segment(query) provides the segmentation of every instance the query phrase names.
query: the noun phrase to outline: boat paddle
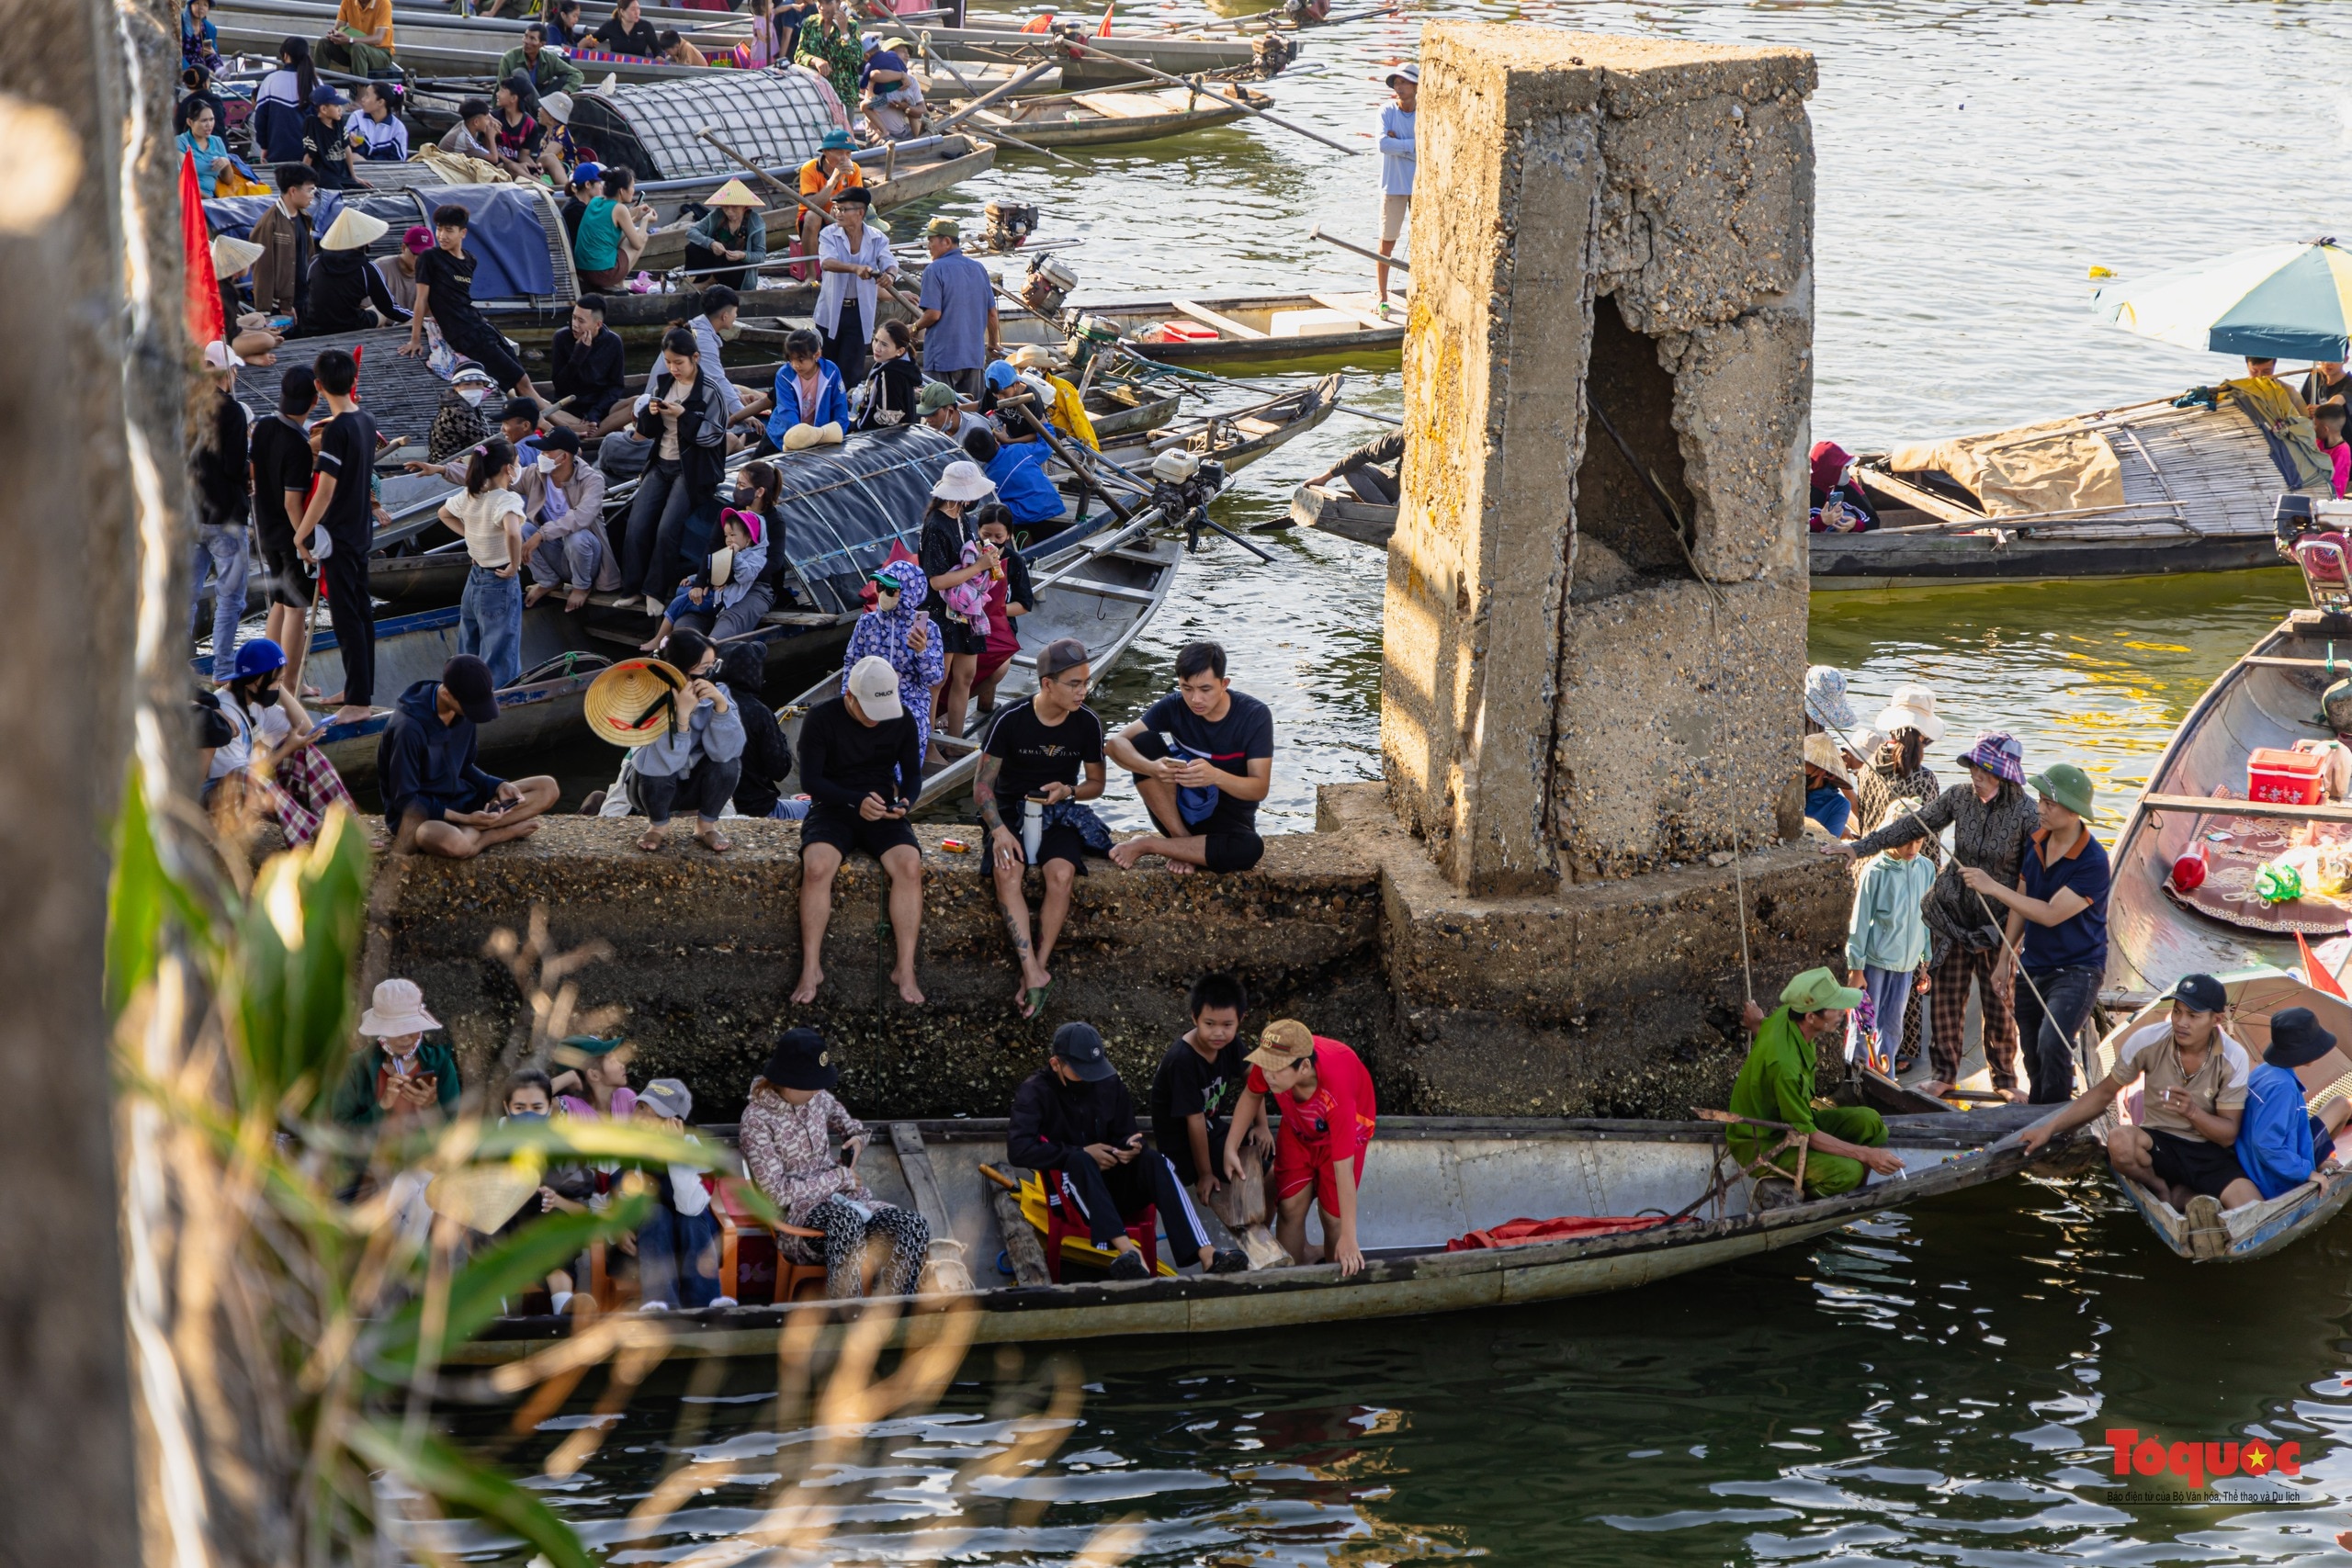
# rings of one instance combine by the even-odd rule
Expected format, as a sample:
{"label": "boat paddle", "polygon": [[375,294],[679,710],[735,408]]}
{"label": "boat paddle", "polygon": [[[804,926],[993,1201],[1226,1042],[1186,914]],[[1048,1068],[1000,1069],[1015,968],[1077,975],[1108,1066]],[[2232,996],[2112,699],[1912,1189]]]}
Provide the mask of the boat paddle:
{"label": "boat paddle", "polygon": [[1324,232],[1317,225],[1310,230],[1309,238],[1338,247],[1399,271],[1409,274],[1410,268],[1408,263],[1392,255],[1385,255],[1374,250]]}
{"label": "boat paddle", "polygon": [[1238,98],[1225,98],[1221,94],[1212,94],[1198,76],[1189,79],[1160,71],[1102,48],[1098,39],[1090,37],[1081,41],[1069,40],[1069,46],[1081,55],[1089,53],[1139,72],[1159,81],[1200,94],[1218,97],[1247,113],[1351,155],[1358,155],[1368,150],[1345,143]]}

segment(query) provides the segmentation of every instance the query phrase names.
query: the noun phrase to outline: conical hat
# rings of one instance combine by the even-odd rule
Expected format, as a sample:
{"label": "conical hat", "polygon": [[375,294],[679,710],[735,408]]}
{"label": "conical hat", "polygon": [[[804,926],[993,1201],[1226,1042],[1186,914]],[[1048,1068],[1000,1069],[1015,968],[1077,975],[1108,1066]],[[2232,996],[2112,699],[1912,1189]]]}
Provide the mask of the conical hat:
{"label": "conical hat", "polygon": [[360,250],[383,236],[388,231],[388,222],[345,204],[319,243],[322,250],[335,251]]}
{"label": "conical hat", "polygon": [[536,1198],[545,1177],[537,1164],[506,1164],[470,1166],[433,1178],[425,1192],[430,1209],[486,1235],[496,1232]]}
{"label": "conical hat", "polygon": [[226,234],[214,239],[210,244],[216,277],[223,278],[232,276],[249,267],[266,254],[263,246]]}
{"label": "conical hat", "polygon": [[708,570],[713,587],[727,586],[731,575],[734,555],[731,548],[721,547],[711,553],[708,561]]}
{"label": "conical hat", "polygon": [[765,203],[738,178],[730,178],[707,199],[705,205],[708,207],[734,206],[764,210]]}
{"label": "conical hat", "polygon": [[596,677],[583,695],[584,715],[593,734],[619,746],[634,748],[668,738],[672,729],[664,713],[675,714],[671,695],[684,687],[684,676],[673,667],[656,659],[633,659],[617,663]]}

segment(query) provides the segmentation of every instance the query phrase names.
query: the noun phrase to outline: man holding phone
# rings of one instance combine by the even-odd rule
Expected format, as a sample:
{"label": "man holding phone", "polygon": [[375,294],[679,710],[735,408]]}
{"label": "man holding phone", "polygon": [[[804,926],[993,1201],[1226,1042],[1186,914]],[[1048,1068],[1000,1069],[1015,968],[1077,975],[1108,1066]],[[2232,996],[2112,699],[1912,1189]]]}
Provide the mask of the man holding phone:
{"label": "man holding phone", "polygon": [[[1048,962],[1069,911],[1075,875],[1084,874],[1085,837],[1054,806],[1099,798],[1105,784],[1103,725],[1085,702],[1091,673],[1087,648],[1076,638],[1058,638],[1037,653],[1038,692],[1030,701],[1003,708],[989,730],[974,784],[975,806],[989,831],[990,873],[1023,975],[1015,1004],[1023,1018],[1035,1017],[1052,986]],[[1023,878],[1031,863],[1042,868],[1044,892],[1034,951]]]}
{"label": "man holding phone", "polygon": [[2118,1126],[2108,1135],[2107,1149],[2113,1169],[2155,1194],[2188,1217],[2191,1234],[2220,1229],[2220,1211],[2256,1201],[2261,1194],[2245,1177],[2233,1150],[2248,1095],[2251,1059],[2244,1046],[2221,1027],[2229,998],[2223,984],[2210,975],[2193,974],[2181,977],[2170,991],[2169,1018],[2143,1026],[2122,1041],[2111,1074],[2051,1118],[2026,1129],[2019,1137],[2026,1151],[2036,1151],[2055,1135],[2093,1122],[2134,1081],[2143,1085],[2143,1104],[2135,1124]]}
{"label": "man holding phone", "polygon": [[450,1047],[442,1043],[424,1044],[424,1035],[443,1026],[424,1006],[420,987],[412,981],[395,978],[379,984],[357,1028],[371,1043],[352,1058],[330,1104],[334,1120],[344,1126],[369,1127],[437,1110],[443,1115],[453,1113],[461,1090],[458,1066]]}
{"label": "man holding phone", "polygon": [[1160,831],[1114,844],[1110,858],[1126,869],[1147,853],[1162,856],[1171,873],[1184,874],[1197,867],[1216,873],[1249,870],[1262,857],[1264,845],[1256,827],[1257,806],[1270,794],[1274,726],[1266,704],[1230,688],[1224,649],[1214,641],[1196,641],[1180,650],[1175,666],[1178,686],[1110,739],[1108,756],[1135,776],[1136,790]]}
{"label": "man holding phone", "polygon": [[803,824],[800,916],[803,964],[791,1001],[801,1006],[813,1001],[824,977],[820,957],[831,910],[833,880],[844,857],[854,849],[875,856],[889,877],[888,911],[898,953],[891,978],[904,1002],[920,1006],[926,999],[915,982],[915,953],[922,908],[921,856],[917,840],[907,819],[922,788],[922,746],[917,725],[901,700],[897,671],[886,658],[867,655],[850,669],[842,694],[815,705],[802,722],[797,748],[803,784],[813,804]]}

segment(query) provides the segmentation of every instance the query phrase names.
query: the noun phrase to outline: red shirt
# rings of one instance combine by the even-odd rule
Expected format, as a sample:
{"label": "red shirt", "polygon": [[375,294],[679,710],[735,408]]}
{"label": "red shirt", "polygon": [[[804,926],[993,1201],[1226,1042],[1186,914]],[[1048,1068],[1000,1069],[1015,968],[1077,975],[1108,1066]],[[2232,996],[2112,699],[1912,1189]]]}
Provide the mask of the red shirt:
{"label": "red shirt", "polygon": [[[1287,1093],[1279,1097],[1276,1108],[1281,1111],[1281,1135],[1300,1145],[1315,1167],[1340,1158],[1351,1159],[1368,1145],[1374,1129],[1377,1108],[1373,1078],[1356,1054],[1344,1043],[1315,1035],[1314,1065],[1317,1089],[1305,1102]],[[1261,1069],[1251,1066],[1247,1084],[1249,1091],[1266,1097],[1271,1091]]]}

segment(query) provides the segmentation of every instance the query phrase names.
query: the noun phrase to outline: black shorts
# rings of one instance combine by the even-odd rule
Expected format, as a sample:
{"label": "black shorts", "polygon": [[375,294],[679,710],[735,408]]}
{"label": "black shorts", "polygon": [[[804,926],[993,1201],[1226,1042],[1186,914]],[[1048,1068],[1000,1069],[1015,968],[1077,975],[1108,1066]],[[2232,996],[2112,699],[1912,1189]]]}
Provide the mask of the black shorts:
{"label": "black shorts", "polygon": [[831,845],[845,857],[854,851],[862,851],[878,861],[887,851],[901,845],[920,850],[916,836],[910,823],[898,818],[869,821],[853,808],[822,802],[814,803],[803,824],[801,841],[804,855],[811,845]]}
{"label": "black shorts", "polygon": [[986,639],[963,622],[949,618],[940,614],[933,614],[933,634],[940,641],[944,655],[968,654],[976,656],[985,651]]}
{"label": "black shorts", "polygon": [[[1155,823],[1164,838],[1200,837],[1204,838],[1204,869],[1214,873],[1230,873],[1250,870],[1262,858],[1264,844],[1255,827],[1255,803],[1239,802],[1220,791],[1216,805],[1206,818],[1177,827],[1159,820],[1154,811]],[[1155,761],[1166,760],[1168,749],[1158,734],[1147,730],[1132,738],[1131,743],[1141,755]]]}
{"label": "black shorts", "polygon": [[315,597],[315,583],[309,574],[299,553],[290,543],[282,549],[265,544],[260,552],[269,581],[268,601],[272,604],[308,610]]}
{"label": "black shorts", "polygon": [[2153,1145],[2152,1163],[2156,1175],[2168,1184],[2188,1188],[2193,1193],[2218,1198],[2231,1182],[2245,1179],[2245,1174],[2233,1149],[2153,1128],[2147,1130]]}
{"label": "black shorts", "polygon": [[452,348],[478,363],[492,378],[502,392],[511,393],[526,376],[525,368],[509,349],[503,336],[481,317],[460,318],[440,320],[443,336]]}
{"label": "black shorts", "polygon": [[[1084,860],[1087,852],[1083,835],[1075,828],[1065,824],[1054,824],[1043,829],[1036,856],[1028,863],[1038,866],[1057,859],[1069,863],[1080,876],[1087,874]],[[1017,841],[1023,840],[1025,814],[1031,804],[1023,797],[1001,802],[1001,816]],[[992,857],[983,857],[982,874],[992,875]]]}

